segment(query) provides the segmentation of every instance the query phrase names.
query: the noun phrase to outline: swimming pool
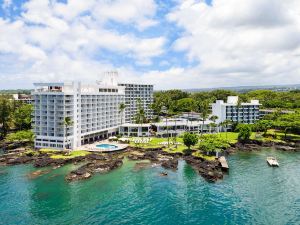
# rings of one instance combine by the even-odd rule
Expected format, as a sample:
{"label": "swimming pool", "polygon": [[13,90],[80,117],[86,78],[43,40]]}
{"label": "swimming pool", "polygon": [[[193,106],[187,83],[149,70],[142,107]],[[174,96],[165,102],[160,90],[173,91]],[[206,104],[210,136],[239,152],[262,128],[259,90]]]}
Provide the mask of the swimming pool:
{"label": "swimming pool", "polygon": [[118,146],[110,144],[100,144],[95,146],[98,148],[105,149],[109,150],[118,149]]}

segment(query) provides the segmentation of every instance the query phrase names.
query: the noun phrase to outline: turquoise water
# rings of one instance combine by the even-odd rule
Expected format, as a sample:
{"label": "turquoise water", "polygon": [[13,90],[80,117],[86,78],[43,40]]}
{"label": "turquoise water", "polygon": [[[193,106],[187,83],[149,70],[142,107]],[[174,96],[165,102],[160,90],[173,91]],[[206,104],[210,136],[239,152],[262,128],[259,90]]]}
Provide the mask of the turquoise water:
{"label": "turquoise water", "polygon": [[118,146],[109,144],[100,144],[95,146],[98,148],[109,149],[114,149],[118,148]]}
{"label": "turquoise water", "polygon": [[[177,172],[168,171],[168,177],[160,177],[161,168],[150,168],[139,170],[134,169],[135,162],[126,161],[122,167],[106,175],[98,175],[87,181],[68,183],[64,181],[64,175],[76,166],[71,165],[63,167],[34,179],[28,179],[27,174],[36,170],[31,165],[8,167],[0,167],[0,224],[273,224],[300,224],[300,154],[279,152],[268,150],[258,153],[246,153],[233,155],[229,158],[230,172],[222,181],[215,183],[208,183],[202,178],[188,165],[181,161]],[[265,158],[270,155],[276,156],[280,163],[280,168],[272,168],[267,166]]]}

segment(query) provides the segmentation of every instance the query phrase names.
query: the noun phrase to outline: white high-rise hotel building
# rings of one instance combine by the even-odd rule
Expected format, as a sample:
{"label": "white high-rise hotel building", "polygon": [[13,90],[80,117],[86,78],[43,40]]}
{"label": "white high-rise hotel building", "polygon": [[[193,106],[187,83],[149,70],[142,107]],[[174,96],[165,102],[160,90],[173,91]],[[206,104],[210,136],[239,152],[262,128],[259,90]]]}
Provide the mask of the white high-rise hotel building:
{"label": "white high-rise hotel building", "polygon": [[[117,72],[111,72],[106,74],[105,79],[101,82],[90,85],[84,85],[79,82],[65,83],[34,83],[35,89],[32,94],[34,104],[33,123],[35,137],[35,147],[38,148],[74,149],[86,143],[106,138],[117,133],[121,122],[133,122],[137,109],[136,102],[139,97],[145,110],[147,117],[151,117],[152,113],[148,106],[153,102],[153,85],[139,84],[117,84]],[[119,107],[121,103],[125,103],[126,107],[124,113],[120,112]]]}

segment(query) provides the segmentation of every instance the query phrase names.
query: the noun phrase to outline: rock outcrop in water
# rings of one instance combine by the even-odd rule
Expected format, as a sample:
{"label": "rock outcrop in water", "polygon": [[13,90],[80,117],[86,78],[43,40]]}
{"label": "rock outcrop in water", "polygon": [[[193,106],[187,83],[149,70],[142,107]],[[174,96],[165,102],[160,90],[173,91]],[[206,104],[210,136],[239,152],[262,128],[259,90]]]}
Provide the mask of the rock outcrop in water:
{"label": "rock outcrop in water", "polygon": [[34,158],[30,156],[25,155],[27,154],[22,154],[23,150],[24,151],[26,150],[22,148],[23,149],[17,149],[16,151],[12,151],[7,153],[0,156],[0,165],[12,165],[25,164],[32,163],[34,160]]}
{"label": "rock outcrop in water", "polygon": [[73,171],[72,171],[66,176],[66,180],[69,181],[75,181],[87,179],[91,177],[92,177],[93,174],[98,173],[105,173],[122,166],[123,162],[122,160],[118,159],[113,159],[115,160],[107,161],[96,161],[89,163],[86,164]]}
{"label": "rock outcrop in water", "polygon": [[[153,149],[129,148],[125,151],[116,153],[92,153],[88,155],[71,158],[52,158],[50,154],[39,152],[33,152],[25,153],[25,151],[18,151],[5,154],[0,157],[0,164],[5,165],[12,165],[28,163],[32,163],[37,168],[49,167],[58,168],[66,164],[72,163],[75,165],[81,162],[86,162],[85,164],[77,169],[70,172],[66,177],[66,181],[74,181],[88,179],[97,173],[106,173],[122,166],[124,156],[131,160],[145,160],[150,161],[150,165],[159,165],[166,169],[176,170],[178,167],[178,159],[182,157],[198,171],[200,175],[210,181],[214,181],[222,178],[222,172],[220,172],[220,167],[217,161],[210,162],[191,156],[184,156],[181,154],[173,154],[165,152],[161,148]],[[60,154],[66,154],[63,152],[57,152]]]}
{"label": "rock outcrop in water", "polygon": [[176,170],[178,166],[178,156],[174,154],[170,154],[163,151],[159,148],[160,149],[153,149],[145,151],[144,149],[139,149],[135,148],[134,151],[130,152],[127,156],[130,160],[148,160],[152,162],[153,163],[161,164],[162,167],[166,169],[171,169]]}
{"label": "rock outcrop in water", "polygon": [[210,161],[195,157],[190,155],[185,157],[184,158],[186,162],[194,167],[199,173],[199,174],[207,180],[213,182],[223,178],[223,173],[222,168],[220,164],[217,160]]}
{"label": "rock outcrop in water", "polygon": [[163,168],[167,169],[171,169],[176,170],[178,167],[178,159],[174,158],[176,159],[171,159],[163,161],[161,165]]}

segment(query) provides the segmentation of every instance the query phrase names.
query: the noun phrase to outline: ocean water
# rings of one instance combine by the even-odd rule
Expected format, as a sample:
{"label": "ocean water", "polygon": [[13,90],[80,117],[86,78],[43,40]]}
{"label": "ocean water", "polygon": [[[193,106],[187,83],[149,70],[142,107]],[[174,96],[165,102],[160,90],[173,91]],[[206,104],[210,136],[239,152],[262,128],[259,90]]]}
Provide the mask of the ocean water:
{"label": "ocean water", "polygon": [[[54,170],[35,179],[31,179],[27,174],[37,170],[30,165],[24,165],[9,167],[0,167],[0,224],[139,224],[269,224],[300,224],[300,153],[288,153],[270,150],[265,150],[257,153],[239,153],[229,157],[230,172],[223,180],[216,183],[208,183],[183,161],[180,161],[178,171],[167,171],[169,176],[163,177],[158,174],[165,169],[158,167],[137,170],[134,166],[136,162],[126,160],[121,168],[104,175],[97,175],[89,180],[71,183],[67,183],[64,179],[65,174],[77,166],[70,165]],[[280,164],[280,168],[272,168],[268,166],[265,160],[268,155],[276,156]]]}

